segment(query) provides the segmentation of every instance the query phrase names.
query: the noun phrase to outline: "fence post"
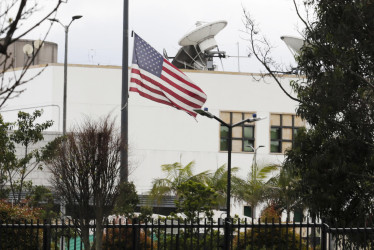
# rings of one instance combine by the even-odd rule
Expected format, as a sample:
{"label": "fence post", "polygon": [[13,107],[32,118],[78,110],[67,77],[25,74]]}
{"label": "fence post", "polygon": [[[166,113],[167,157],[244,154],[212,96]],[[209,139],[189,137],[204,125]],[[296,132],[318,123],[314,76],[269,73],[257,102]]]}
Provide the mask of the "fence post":
{"label": "fence post", "polygon": [[[138,232],[138,227],[140,227],[140,226],[139,219],[137,218],[133,218],[132,220],[133,236],[133,249],[139,249],[140,243],[139,245],[140,241],[139,243],[140,239],[140,237],[137,237],[141,234],[139,233]],[[137,228],[136,223],[139,223],[139,224]],[[140,232],[140,229],[139,230]]]}
{"label": "fence post", "polygon": [[322,221],[321,226],[321,250],[326,250],[327,248],[327,235],[328,229],[327,231],[328,227],[327,229],[328,226]]}
{"label": "fence post", "polygon": [[225,250],[229,250],[231,245],[230,242],[230,237],[231,233],[230,230],[231,230],[230,226],[231,220],[230,222],[230,217],[226,217],[225,219],[224,230],[224,248]]}
{"label": "fence post", "polygon": [[50,244],[51,243],[50,238],[50,232],[51,226],[49,221],[49,224],[47,220],[44,220],[43,227],[43,250],[49,250],[51,249]]}

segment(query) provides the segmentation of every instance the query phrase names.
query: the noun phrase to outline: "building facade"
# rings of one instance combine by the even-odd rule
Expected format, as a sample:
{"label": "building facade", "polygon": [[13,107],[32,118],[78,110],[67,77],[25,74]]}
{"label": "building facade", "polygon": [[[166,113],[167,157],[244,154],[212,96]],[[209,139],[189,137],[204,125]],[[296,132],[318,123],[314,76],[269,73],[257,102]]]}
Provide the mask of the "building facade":
{"label": "building facade", "polygon": [[[292,146],[294,135],[298,128],[305,125],[295,114],[297,103],[287,97],[271,77],[262,77],[258,74],[206,71],[187,70],[183,71],[209,96],[204,106],[213,114],[225,121],[234,123],[255,114],[267,119],[233,128],[233,143],[232,166],[240,168],[239,176],[244,177],[249,174],[254,156],[252,147],[258,150],[256,155],[258,167],[268,164],[282,164],[285,150]],[[200,116],[195,119],[184,112],[149,100],[130,92],[128,102],[129,156],[130,174],[129,179],[135,183],[139,194],[146,194],[150,189],[154,178],[162,177],[160,165],[179,162],[185,165],[191,161],[195,162],[195,173],[207,170],[213,171],[227,162],[227,131],[215,120]],[[120,127],[121,95],[121,67],[110,66],[68,65],[67,106],[67,125],[68,131],[87,117],[95,119],[109,115],[116,120],[116,124]],[[25,92],[18,97],[7,101],[0,111],[6,121],[15,121],[18,110],[31,112],[35,109],[44,109],[43,120],[55,120],[49,132],[53,135],[62,130],[63,86],[63,64],[50,64],[42,74],[25,85]],[[48,185],[48,172],[45,168],[42,173],[35,173],[32,177],[35,184]],[[289,82],[298,79],[294,76],[282,76],[280,79],[285,89],[291,94]],[[30,69],[25,77],[31,77],[44,68],[43,64]],[[242,204],[232,208],[233,214],[244,215]]]}

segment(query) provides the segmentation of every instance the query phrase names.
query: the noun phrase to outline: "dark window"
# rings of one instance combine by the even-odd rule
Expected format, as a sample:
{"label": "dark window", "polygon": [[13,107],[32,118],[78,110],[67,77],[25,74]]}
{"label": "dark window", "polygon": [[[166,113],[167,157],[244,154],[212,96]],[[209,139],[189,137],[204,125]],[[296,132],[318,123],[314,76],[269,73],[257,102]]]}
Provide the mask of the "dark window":
{"label": "dark window", "polygon": [[244,150],[242,151],[249,152],[253,152],[254,144],[254,140],[245,140],[244,143]]}
{"label": "dark window", "polygon": [[281,144],[280,141],[273,141],[272,139],[271,144],[271,152],[281,152],[281,146],[280,148]]}
{"label": "dark window", "polygon": [[300,208],[299,210],[295,210],[294,213],[294,222],[302,222],[303,220],[303,212]]}
{"label": "dark window", "polygon": [[249,206],[244,206],[244,216],[251,217],[252,217],[252,208]]}
{"label": "dark window", "polygon": [[300,117],[290,114],[271,114],[271,122],[270,135],[271,139],[270,144],[271,145],[270,150],[273,153],[285,153],[286,149],[292,148],[295,138],[299,128],[304,127],[304,123]]}
{"label": "dark window", "polygon": [[[254,135],[255,133],[255,125],[246,123],[232,129],[232,152],[253,152],[254,143],[255,139]],[[252,113],[234,112],[221,112],[221,119],[229,124],[234,124],[250,117],[252,117]],[[228,149],[229,129],[221,124],[220,131],[220,151],[227,151]]]}

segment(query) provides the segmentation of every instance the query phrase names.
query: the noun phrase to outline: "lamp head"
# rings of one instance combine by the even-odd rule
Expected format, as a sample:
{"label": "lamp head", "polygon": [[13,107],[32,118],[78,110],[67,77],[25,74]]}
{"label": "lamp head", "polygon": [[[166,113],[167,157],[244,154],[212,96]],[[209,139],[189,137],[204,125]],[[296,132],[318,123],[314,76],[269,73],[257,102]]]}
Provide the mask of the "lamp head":
{"label": "lamp head", "polygon": [[194,109],[195,112],[203,116],[209,117],[210,118],[214,118],[214,115],[213,115],[209,112],[206,110],[204,109],[208,109],[206,108],[203,109],[205,110],[199,109]]}
{"label": "lamp head", "polygon": [[50,20],[52,22],[59,22],[59,20],[54,18],[48,18],[48,20]]}
{"label": "lamp head", "polygon": [[245,121],[248,122],[254,122],[262,120],[266,118],[267,117],[257,117],[257,115],[255,114],[253,114],[253,118],[250,118]]}
{"label": "lamp head", "polygon": [[76,15],[72,17],[72,21],[73,20],[79,19],[83,17],[82,15]]}

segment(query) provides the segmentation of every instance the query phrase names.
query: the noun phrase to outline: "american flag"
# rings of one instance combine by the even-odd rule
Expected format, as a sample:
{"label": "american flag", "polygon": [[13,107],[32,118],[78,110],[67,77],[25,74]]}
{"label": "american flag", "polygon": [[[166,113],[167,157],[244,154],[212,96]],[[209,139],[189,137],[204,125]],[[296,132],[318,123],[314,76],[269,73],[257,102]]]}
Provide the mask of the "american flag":
{"label": "american flag", "polygon": [[136,92],[140,95],[151,100],[171,106],[186,112],[196,118],[197,113],[193,109],[200,109],[206,101],[207,97],[205,93],[197,86],[182,72],[165,59],[164,59],[162,55],[136,34],[134,32],[134,46],[132,64],[130,83],[130,91]]}

